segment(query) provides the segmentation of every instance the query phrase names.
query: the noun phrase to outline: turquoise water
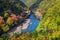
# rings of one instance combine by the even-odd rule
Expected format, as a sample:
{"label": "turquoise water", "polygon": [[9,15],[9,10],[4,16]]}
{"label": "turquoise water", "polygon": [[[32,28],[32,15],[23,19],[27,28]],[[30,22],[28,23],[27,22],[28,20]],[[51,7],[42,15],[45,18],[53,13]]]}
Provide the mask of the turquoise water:
{"label": "turquoise water", "polygon": [[28,28],[22,32],[31,32],[35,31],[39,23],[39,19],[38,21],[32,14],[30,17],[30,19],[32,24],[30,24]]}

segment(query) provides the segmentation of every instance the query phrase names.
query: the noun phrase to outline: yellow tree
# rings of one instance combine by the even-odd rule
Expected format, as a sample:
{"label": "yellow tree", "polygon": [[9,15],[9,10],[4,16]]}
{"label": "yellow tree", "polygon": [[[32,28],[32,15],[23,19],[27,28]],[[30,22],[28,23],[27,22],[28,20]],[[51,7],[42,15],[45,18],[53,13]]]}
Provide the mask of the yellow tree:
{"label": "yellow tree", "polygon": [[4,32],[6,32],[10,29],[8,25],[4,24],[2,24],[1,27],[2,28]]}
{"label": "yellow tree", "polygon": [[7,23],[8,25],[12,25],[14,21],[11,17],[8,17],[7,19]]}

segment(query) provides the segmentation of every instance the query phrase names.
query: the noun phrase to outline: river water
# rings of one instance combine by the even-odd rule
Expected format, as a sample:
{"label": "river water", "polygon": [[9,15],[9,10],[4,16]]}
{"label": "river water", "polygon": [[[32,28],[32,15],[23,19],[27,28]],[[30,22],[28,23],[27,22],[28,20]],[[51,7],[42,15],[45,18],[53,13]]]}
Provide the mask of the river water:
{"label": "river water", "polygon": [[23,33],[27,32],[31,32],[35,31],[39,23],[39,19],[38,21],[32,14],[29,19],[30,19],[31,23],[29,26],[26,30],[22,31]]}

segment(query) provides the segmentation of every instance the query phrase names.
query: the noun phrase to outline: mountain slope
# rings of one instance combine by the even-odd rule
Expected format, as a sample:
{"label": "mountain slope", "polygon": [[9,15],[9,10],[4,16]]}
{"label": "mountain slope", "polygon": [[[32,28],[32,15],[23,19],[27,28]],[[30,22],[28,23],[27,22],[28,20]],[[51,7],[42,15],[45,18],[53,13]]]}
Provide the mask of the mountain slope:
{"label": "mountain slope", "polygon": [[39,31],[40,38],[42,34],[42,36],[43,38],[48,37],[46,38],[51,38],[56,39],[54,38],[59,38],[60,32],[60,20],[59,22],[60,18],[60,4],[59,0],[58,1],[54,6],[53,6],[47,10],[46,14],[45,14],[43,19],[41,21],[36,30],[38,33]]}

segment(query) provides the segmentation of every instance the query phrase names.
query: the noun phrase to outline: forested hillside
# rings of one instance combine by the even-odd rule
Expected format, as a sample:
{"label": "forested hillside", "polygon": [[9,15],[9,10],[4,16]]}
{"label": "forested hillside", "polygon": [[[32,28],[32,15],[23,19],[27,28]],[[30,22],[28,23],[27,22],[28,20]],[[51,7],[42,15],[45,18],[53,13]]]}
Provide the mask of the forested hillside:
{"label": "forested hillside", "polygon": [[[38,26],[35,31],[30,33],[28,32],[24,34],[14,34],[12,37],[8,37],[6,34],[2,35],[1,34],[0,40],[6,40],[4,39],[9,40],[60,40],[60,0],[42,0],[40,4],[38,5],[37,9],[41,10],[40,13],[41,13],[43,17],[40,22]],[[30,5],[29,4],[30,0],[28,3],[29,7]],[[43,10],[44,10],[44,11],[43,12]]]}
{"label": "forested hillside", "polygon": [[[24,17],[26,16],[27,19],[27,16],[25,14],[24,9],[19,2],[14,4],[15,0],[14,2],[6,0],[0,0],[0,35],[5,33],[9,31],[14,27],[19,24],[17,23],[20,23],[25,19]],[[17,1],[16,0],[16,2],[17,2]],[[23,12],[23,13],[22,14],[22,12]],[[23,16],[23,17],[22,18],[22,16]],[[23,20],[22,21],[22,19],[23,19]],[[20,22],[20,21],[21,21],[21,22]]]}
{"label": "forested hillside", "polygon": [[40,2],[39,6],[38,4],[38,9],[43,10],[45,11],[42,11],[42,15],[44,15],[48,9],[55,5],[57,5],[55,4],[59,2],[59,0],[42,0],[42,2]]}
{"label": "forested hillside", "polygon": [[[40,39],[41,37],[44,38],[48,38],[49,40],[59,40],[60,36],[60,20],[59,22],[60,18],[60,1],[59,0],[55,0],[53,1],[53,0],[51,1],[54,3],[54,1],[56,1],[55,3],[56,4],[50,7],[49,5],[47,8],[46,4],[43,8],[46,8],[47,10],[45,13],[45,14],[39,25],[36,30],[38,32],[39,32],[40,37],[39,35]],[[49,4],[50,6],[51,4],[50,0],[49,1],[47,4],[48,5]],[[50,1],[50,4],[49,3]],[[43,4],[42,3],[42,5],[43,5]],[[51,38],[52,38],[53,39],[51,39]]]}

